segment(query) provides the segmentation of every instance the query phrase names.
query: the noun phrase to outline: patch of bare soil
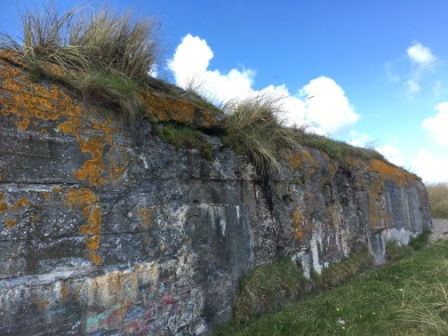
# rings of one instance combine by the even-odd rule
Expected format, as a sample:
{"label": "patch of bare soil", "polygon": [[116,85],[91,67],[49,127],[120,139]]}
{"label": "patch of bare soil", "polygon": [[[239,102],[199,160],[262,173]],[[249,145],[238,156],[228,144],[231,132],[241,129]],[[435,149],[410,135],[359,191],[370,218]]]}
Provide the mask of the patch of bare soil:
{"label": "patch of bare soil", "polygon": [[433,226],[431,230],[432,232],[430,238],[432,241],[436,241],[440,239],[447,240],[448,238],[448,220],[446,219],[436,219],[432,218]]}

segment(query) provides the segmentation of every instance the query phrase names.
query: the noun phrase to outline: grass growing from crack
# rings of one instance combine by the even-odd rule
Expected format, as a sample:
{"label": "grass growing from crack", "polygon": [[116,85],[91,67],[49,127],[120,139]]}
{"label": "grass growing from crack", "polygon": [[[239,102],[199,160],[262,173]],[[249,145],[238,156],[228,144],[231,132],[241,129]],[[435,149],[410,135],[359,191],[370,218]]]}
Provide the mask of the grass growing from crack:
{"label": "grass growing from crack", "polygon": [[177,148],[199,149],[202,157],[206,159],[211,160],[213,156],[213,152],[211,147],[204,137],[203,133],[199,130],[193,128],[187,125],[184,125],[171,122],[160,124],[153,124],[154,130],[154,134],[163,140],[173,145]]}
{"label": "grass growing from crack", "polygon": [[[235,319],[231,322],[218,328],[212,335],[269,336],[292,335],[296,336],[309,335],[446,335],[448,320],[448,242],[438,242],[415,251],[411,246],[400,247],[388,245],[388,253],[394,262],[359,274],[367,265],[362,253],[341,263],[330,266],[329,273],[320,277],[323,288],[312,287],[315,280],[307,285],[313,289],[310,294],[281,310],[267,310],[268,314],[260,318],[252,319]],[[266,272],[273,274],[266,276],[274,278],[274,286],[271,287],[263,281],[259,281],[263,288],[282,288],[279,284],[282,271],[273,271],[271,265],[265,268]],[[254,298],[261,304],[256,280],[247,281],[243,284],[253,286],[249,289]],[[287,285],[293,289],[286,293],[296,292],[303,287],[304,278],[297,277],[296,286]],[[283,271],[285,266],[280,263],[276,267]],[[246,290],[244,286],[241,292],[244,297]],[[428,241],[423,236],[421,241]],[[236,310],[240,309],[237,302]]]}

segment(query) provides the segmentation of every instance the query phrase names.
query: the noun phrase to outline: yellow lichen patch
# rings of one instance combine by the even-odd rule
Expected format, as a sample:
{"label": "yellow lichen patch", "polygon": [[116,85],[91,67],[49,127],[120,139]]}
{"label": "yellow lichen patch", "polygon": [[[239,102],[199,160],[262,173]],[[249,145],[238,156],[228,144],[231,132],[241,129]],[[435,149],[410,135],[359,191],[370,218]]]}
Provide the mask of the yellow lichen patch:
{"label": "yellow lichen patch", "polygon": [[49,132],[45,129],[41,129],[40,133],[43,135],[49,134],[47,133]]}
{"label": "yellow lichen patch", "polygon": [[51,198],[51,194],[48,192],[43,192],[43,195],[45,199],[47,199]]}
{"label": "yellow lichen patch", "polygon": [[16,225],[17,221],[13,219],[10,218],[6,220],[6,226],[10,229],[11,229]]}
{"label": "yellow lichen patch", "polygon": [[20,198],[13,207],[13,210],[16,211],[26,206],[29,206],[30,204],[30,203],[27,199],[23,198]]}
{"label": "yellow lichen patch", "polygon": [[1,202],[4,198],[4,194],[2,193],[0,193],[0,200]]}
{"label": "yellow lichen patch", "polygon": [[32,222],[37,222],[38,221],[38,217],[36,216],[32,216],[31,218]]}
{"label": "yellow lichen patch", "polygon": [[295,210],[293,213],[293,221],[296,227],[296,229],[294,235],[295,239],[300,243],[303,242],[304,236],[302,225],[303,223],[303,216],[302,211],[298,210]]}
{"label": "yellow lichen patch", "polygon": [[99,265],[101,261],[101,257],[97,255],[95,251],[99,248],[102,219],[101,206],[96,195],[87,188],[81,188],[83,189],[69,191],[66,197],[66,205],[71,208],[77,207],[81,208],[83,217],[87,218],[87,223],[80,226],[80,230],[81,234],[86,235],[86,240],[87,248],[91,251],[90,256],[92,261],[97,265]]}
{"label": "yellow lichen patch", "polygon": [[392,166],[382,161],[378,160],[372,160],[370,163],[370,167],[375,171],[381,174],[384,179],[389,179],[403,186],[406,186],[410,180],[414,180],[415,176],[397,167]]}
{"label": "yellow lichen patch", "polygon": [[60,187],[56,187],[52,189],[53,192],[58,193],[62,192],[62,188]]}
{"label": "yellow lichen patch", "polygon": [[0,214],[2,214],[8,211],[9,209],[9,207],[7,203],[5,202],[0,202]]}
{"label": "yellow lichen patch", "polygon": [[145,208],[138,208],[137,210],[142,220],[143,225],[144,225],[149,228],[151,227],[152,223],[151,217],[151,213],[149,209]]}
{"label": "yellow lichen patch", "polygon": [[25,118],[20,122],[15,123],[17,124],[19,130],[25,130],[29,127],[30,121],[28,118]]}

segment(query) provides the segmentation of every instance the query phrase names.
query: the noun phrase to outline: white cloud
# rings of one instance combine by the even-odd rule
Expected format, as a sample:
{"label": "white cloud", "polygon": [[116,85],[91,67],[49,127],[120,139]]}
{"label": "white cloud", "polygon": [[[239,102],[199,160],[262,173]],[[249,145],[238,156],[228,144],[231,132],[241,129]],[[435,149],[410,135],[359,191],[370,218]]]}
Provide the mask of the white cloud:
{"label": "white cloud", "polygon": [[398,166],[402,166],[404,165],[404,161],[400,152],[397,147],[391,144],[385,144],[387,145],[377,147],[376,150],[380,153],[389,161],[393,163]]}
{"label": "white cloud", "polygon": [[407,55],[409,60],[413,66],[410,71],[409,78],[406,82],[407,89],[410,94],[414,94],[420,91],[421,87],[420,83],[425,73],[432,69],[438,59],[434,55],[429,48],[418,42],[414,42],[407,50]]}
{"label": "white cloud", "polygon": [[350,126],[354,124],[359,119],[359,115],[355,112],[343,90],[335,81],[330,78],[323,76],[312,80],[300,90],[299,95],[306,98],[307,112],[306,116],[308,120],[315,124],[325,133],[329,133],[335,136],[340,135],[348,130]]}
{"label": "white cloud", "polygon": [[443,102],[437,105],[435,108],[438,112],[434,117],[430,117],[425,119],[422,123],[422,128],[429,132],[432,137],[436,140],[438,144],[443,145],[448,145],[448,134],[447,130],[448,124],[448,100],[447,102]]}
{"label": "white cloud", "polygon": [[[326,77],[322,77],[312,80],[300,90],[299,96],[291,95],[285,85],[275,86],[271,85],[259,91],[253,89],[255,71],[248,69],[233,69],[225,74],[217,70],[209,69],[210,61],[213,57],[213,52],[204,39],[187,34],[177,48],[173,57],[168,63],[169,68],[173,71],[176,82],[180,87],[199,86],[199,92],[217,104],[233,99],[242,99],[250,96],[267,93],[272,96],[281,97],[282,106],[289,125],[296,124],[306,124],[311,125],[311,129],[322,134],[340,135],[348,130],[350,126],[359,119],[359,115],[355,113],[353,108],[341,87],[333,79]],[[307,98],[306,103],[300,97]]]}
{"label": "white cloud", "polygon": [[370,142],[370,137],[368,134],[364,133],[358,134],[356,131],[352,130],[349,135],[349,139],[346,141],[350,144],[354,146],[361,147],[363,147]]}
{"label": "white cloud", "polygon": [[412,167],[417,175],[421,177],[425,183],[444,182],[448,182],[448,156],[434,155],[430,153],[425,150],[421,150],[417,155],[412,161]]}
{"label": "white cloud", "polygon": [[432,65],[436,60],[436,57],[434,56],[429,48],[424,46],[420,43],[418,42],[414,42],[412,46],[410,46],[407,50],[407,54],[409,58],[411,61],[419,66],[423,67]]}
{"label": "white cloud", "polygon": [[411,93],[416,93],[420,91],[420,86],[416,81],[415,79],[408,79],[406,83],[408,90]]}
{"label": "white cloud", "polygon": [[173,58],[168,63],[169,68],[173,71],[177,85],[183,88],[190,86],[197,86],[203,95],[209,98],[218,104],[229,99],[245,97],[251,93],[255,74],[254,70],[246,69],[241,70],[233,69],[226,74],[221,74],[219,70],[208,70],[210,61],[213,57],[213,53],[206,41],[198,37],[187,34],[177,48]]}

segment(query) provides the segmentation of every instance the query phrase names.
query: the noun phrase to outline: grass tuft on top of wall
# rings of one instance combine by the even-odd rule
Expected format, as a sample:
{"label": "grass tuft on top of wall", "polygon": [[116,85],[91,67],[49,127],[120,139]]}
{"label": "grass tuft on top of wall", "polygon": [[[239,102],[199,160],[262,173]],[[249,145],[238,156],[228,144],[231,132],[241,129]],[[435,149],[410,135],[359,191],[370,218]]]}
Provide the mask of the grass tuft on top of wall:
{"label": "grass tuft on top of wall", "polygon": [[369,160],[376,159],[387,162],[385,158],[372,147],[368,148],[355,147],[341,141],[332,140],[328,137],[308,132],[306,126],[296,127],[298,126],[289,127],[285,126],[283,115],[281,98],[274,98],[267,95],[259,95],[241,100],[232,100],[224,105],[224,110],[227,116],[228,127],[226,136],[222,137],[223,143],[231,147],[238,153],[248,155],[252,162],[260,173],[264,172],[265,168],[269,166],[277,171],[281,169],[280,158],[280,153],[282,149],[303,145],[323,151],[331,158],[340,162],[343,168],[348,168],[350,159],[357,158],[363,160]]}
{"label": "grass tuft on top of wall", "polygon": [[120,13],[113,11],[106,5],[96,11],[92,6],[68,10],[64,13],[59,12],[55,3],[52,2],[39,8],[26,9],[21,15],[21,37],[17,39],[5,33],[1,33],[1,47],[18,51],[22,54],[24,62],[29,66],[32,79],[37,81],[41,75],[59,80],[81,91],[86,98],[101,101],[111,105],[118,105],[129,119],[134,119],[138,113],[138,88],[147,82],[149,75],[160,59],[162,51],[159,35],[160,25],[156,19],[152,18],[139,19],[132,16],[130,12]]}
{"label": "grass tuft on top of wall", "polygon": [[229,145],[237,152],[247,154],[255,166],[259,171],[263,172],[268,165],[276,170],[280,170],[279,154],[282,149],[286,148],[290,148],[296,145],[303,133],[299,130],[285,127],[283,123],[281,104],[281,100],[266,96],[256,96],[247,98],[243,100],[231,100],[224,105],[224,111],[227,115],[228,128],[226,136],[222,139],[225,145]]}
{"label": "grass tuft on top of wall", "polygon": [[432,219],[433,218],[448,219],[448,183],[436,183],[432,184],[427,184],[426,187],[428,193]]}

